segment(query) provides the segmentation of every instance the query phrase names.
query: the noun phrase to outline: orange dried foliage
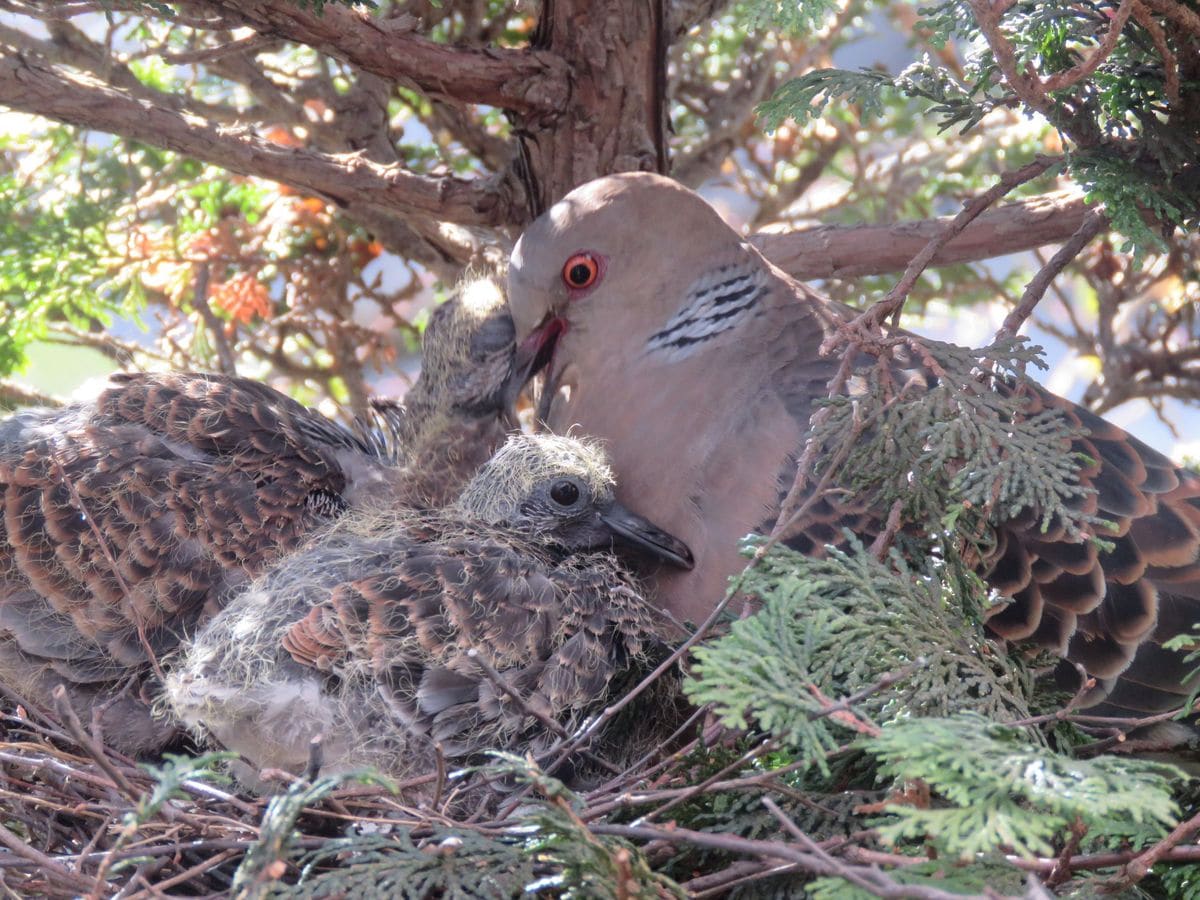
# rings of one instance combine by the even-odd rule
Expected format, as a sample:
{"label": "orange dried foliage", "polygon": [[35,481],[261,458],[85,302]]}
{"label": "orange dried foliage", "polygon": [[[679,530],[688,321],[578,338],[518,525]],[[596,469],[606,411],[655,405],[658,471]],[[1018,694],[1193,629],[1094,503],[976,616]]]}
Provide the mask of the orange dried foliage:
{"label": "orange dried foliage", "polygon": [[270,312],[270,301],[266,286],[251,274],[241,273],[229,280],[214,285],[210,292],[210,299],[213,304],[225,311],[235,320],[248,325],[256,315],[261,318],[267,318]]}

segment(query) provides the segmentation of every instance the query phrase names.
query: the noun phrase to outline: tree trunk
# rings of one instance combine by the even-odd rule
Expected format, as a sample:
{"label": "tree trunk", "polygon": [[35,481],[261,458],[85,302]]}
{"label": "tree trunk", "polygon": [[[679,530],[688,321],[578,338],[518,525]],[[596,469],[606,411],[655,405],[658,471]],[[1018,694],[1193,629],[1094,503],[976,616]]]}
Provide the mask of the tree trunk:
{"label": "tree trunk", "polygon": [[668,165],[665,130],[666,51],[668,38],[664,22],[664,0],[544,0],[541,17],[533,41],[534,48],[548,50],[567,61],[569,74],[568,96],[565,106],[554,115],[532,110],[513,114],[514,131],[521,145],[515,173],[525,188],[527,213],[531,220],[573,188],[596,177],[622,171],[666,171]]}

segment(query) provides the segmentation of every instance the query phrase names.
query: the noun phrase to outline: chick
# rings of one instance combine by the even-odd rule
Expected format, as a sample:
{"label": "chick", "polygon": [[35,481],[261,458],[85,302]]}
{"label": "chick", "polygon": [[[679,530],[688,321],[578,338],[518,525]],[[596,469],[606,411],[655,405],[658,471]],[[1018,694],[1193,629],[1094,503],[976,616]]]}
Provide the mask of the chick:
{"label": "chick", "polygon": [[563,436],[513,436],[480,471],[455,503],[440,512],[347,516],[319,544],[287,558],[235,600],[186,646],[167,680],[167,698],[175,714],[248,759],[254,766],[302,771],[308,762],[310,742],[319,735],[329,771],[370,764],[397,775],[433,770],[438,749],[450,762],[466,762],[488,747],[538,753],[556,737],[546,718],[568,729],[604,704],[616,680],[661,647],[672,626],[641,595],[635,583],[610,551],[615,540],[684,569],[693,563],[688,547],[615,502],[611,472],[599,448]]}

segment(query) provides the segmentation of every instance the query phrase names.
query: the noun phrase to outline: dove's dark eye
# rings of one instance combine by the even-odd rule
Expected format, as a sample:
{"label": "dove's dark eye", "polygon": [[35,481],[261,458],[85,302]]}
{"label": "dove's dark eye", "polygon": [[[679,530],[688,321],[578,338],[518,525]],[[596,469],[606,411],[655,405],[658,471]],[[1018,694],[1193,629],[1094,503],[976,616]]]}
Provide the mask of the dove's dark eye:
{"label": "dove's dark eye", "polygon": [[553,501],[564,507],[570,506],[577,502],[580,495],[580,491],[577,485],[570,481],[563,480],[555,483],[550,490],[550,495]]}

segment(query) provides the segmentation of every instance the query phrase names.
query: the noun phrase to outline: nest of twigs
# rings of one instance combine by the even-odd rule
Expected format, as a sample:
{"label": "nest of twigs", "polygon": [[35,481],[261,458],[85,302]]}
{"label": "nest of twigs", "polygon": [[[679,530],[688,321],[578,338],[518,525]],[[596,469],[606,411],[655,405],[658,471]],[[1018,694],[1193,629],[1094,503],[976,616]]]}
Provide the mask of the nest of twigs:
{"label": "nest of twigs", "polygon": [[[104,746],[59,697],[51,709],[40,708],[3,687],[0,744],[0,844],[0,892],[13,897],[303,897],[496,898],[529,896],[618,898],[798,896],[814,878],[825,878],[879,896],[949,899],[960,894],[905,882],[907,872],[938,864],[931,856],[899,854],[862,822],[892,803],[929,805],[929,788],[873,789],[857,755],[843,746],[827,754],[827,788],[809,792],[798,780],[813,762],[787,759],[775,737],[729,732],[699,708],[652,749],[617,771],[610,766],[587,787],[570,790],[541,767],[563,774],[572,760],[598,761],[589,739],[620,715],[633,729],[661,727],[638,707],[686,652],[683,646],[661,667],[537,759],[499,753],[476,767],[455,773],[444,766],[400,782],[369,773],[323,777],[320,744],[313,745],[309,770],[302,776],[266,769],[260,779],[275,789],[264,796],[239,792],[222,772],[230,756],[194,748],[150,762],[131,759]],[[1137,882],[1155,862],[1200,860],[1200,848],[1178,846],[1186,836],[1181,827],[1148,850],[1081,854],[1077,839],[1056,858],[998,856],[982,897],[1051,896],[1042,884],[1065,887],[1094,871],[1117,871],[1116,885]],[[816,716],[837,719],[853,732],[871,728],[852,708],[861,694],[838,702],[824,697]],[[902,673],[873,685],[871,691],[886,690]]]}
{"label": "nest of twigs", "polygon": [[[645,754],[622,772],[608,766],[600,785],[577,795],[540,771],[536,760],[498,754],[480,767],[454,772],[444,767],[400,782],[371,773],[323,778],[320,744],[313,745],[309,770],[303,777],[268,768],[259,777],[275,791],[260,796],[241,792],[223,772],[232,755],[187,748],[154,761],[134,760],[104,745],[58,696],[49,710],[0,686],[3,695],[0,806],[0,840],[9,852],[0,854],[0,887],[9,896],[145,898],[164,896],[346,896],[459,897],[552,896],[593,883],[601,896],[612,885],[616,896],[679,896],[675,882],[652,872],[642,856],[620,837],[604,834],[611,816],[650,800],[673,807],[688,792],[668,787],[695,770],[687,761],[702,742],[696,713],[659,749]],[[586,743],[600,725],[595,719],[551,747],[552,763],[584,758],[594,769],[598,756]],[[610,719],[653,683],[647,680],[613,703],[601,716]],[[434,783],[433,800],[414,805],[405,795],[428,797]]]}

